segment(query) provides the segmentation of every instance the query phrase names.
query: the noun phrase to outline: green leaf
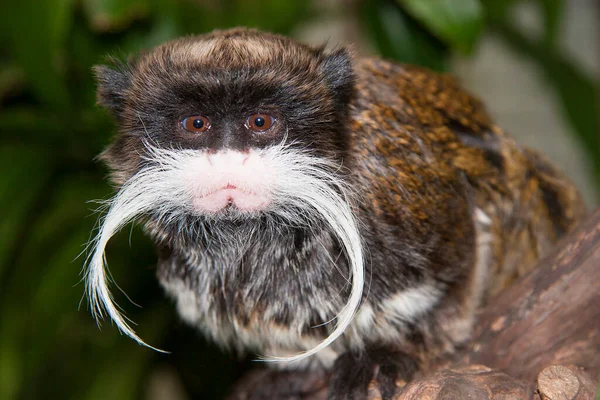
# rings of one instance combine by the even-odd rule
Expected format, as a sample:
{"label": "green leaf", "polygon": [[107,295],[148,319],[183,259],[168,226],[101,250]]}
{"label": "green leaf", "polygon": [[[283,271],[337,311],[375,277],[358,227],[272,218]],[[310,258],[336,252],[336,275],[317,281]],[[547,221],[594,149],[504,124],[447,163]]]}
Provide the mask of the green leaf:
{"label": "green leaf", "polygon": [[0,146],[25,145],[30,149],[49,154],[74,169],[80,168],[90,169],[96,167],[90,162],[107,143],[114,127],[108,116],[98,108],[80,110],[71,114],[69,120],[60,114],[41,107],[11,107],[0,111],[0,130],[2,134],[0,141]]}
{"label": "green leaf", "polygon": [[125,28],[135,20],[144,18],[148,12],[148,4],[147,0],[85,0],[82,5],[93,30],[97,32],[112,32],[121,30]]}
{"label": "green leaf", "polygon": [[470,54],[473,50],[476,43],[482,31],[484,18],[482,6],[478,0],[396,0],[405,10],[443,41],[449,45],[465,54]]}
{"label": "green leaf", "polygon": [[405,63],[425,66],[437,70],[446,70],[445,57],[447,53],[447,47],[437,39],[424,30],[399,7],[393,2],[385,0],[363,2],[362,12],[368,32],[383,57],[396,60]]}
{"label": "green leaf", "polygon": [[[179,7],[178,20],[181,26],[186,32],[203,33],[217,28],[222,29],[230,27],[241,26],[260,29],[273,32],[288,34],[297,26],[307,19],[310,14],[311,3],[306,1],[272,0],[224,0],[217,2],[204,2],[200,3],[188,2],[181,2]],[[198,23],[199,17],[203,23]]]}
{"label": "green leaf", "polygon": [[522,0],[480,0],[483,7],[486,15],[492,18],[499,18],[504,17],[511,7]]}
{"label": "green leaf", "polygon": [[23,85],[25,78],[23,69],[13,63],[8,63],[4,62],[0,64],[0,103],[5,96],[12,93],[20,90]]}
{"label": "green leaf", "polygon": [[122,345],[120,350],[120,356],[113,357],[111,361],[106,363],[106,367],[100,370],[96,376],[92,386],[89,388],[89,392],[82,397],[82,399],[89,400],[120,399],[133,399],[139,397],[138,391],[140,380],[145,368],[145,365],[150,357],[147,351],[139,351],[139,348],[131,346]]}
{"label": "green leaf", "polygon": [[168,40],[172,39],[182,34],[180,26],[174,16],[166,14],[163,14],[155,19],[154,24],[149,32],[137,32],[124,39],[119,47],[118,57],[125,58],[120,56],[120,54],[132,54],[136,53],[141,49],[148,49],[163,43]]}
{"label": "green leaf", "polygon": [[545,45],[550,47],[555,45],[560,31],[562,14],[564,10],[564,0],[539,0],[544,19],[544,26],[545,30],[544,37]]}
{"label": "green leaf", "polygon": [[69,96],[64,82],[65,74],[65,63],[63,51],[64,44],[71,22],[72,15],[71,10],[72,0],[20,0],[3,2],[0,12],[0,31],[6,40],[11,54],[19,66],[23,68],[28,81],[38,99],[47,104],[59,108],[64,108],[69,103]]}
{"label": "green leaf", "polygon": [[12,144],[0,146],[0,157],[3,161],[0,171],[0,203],[2,207],[0,230],[0,288],[5,285],[3,279],[10,265],[6,264],[10,261],[14,246],[18,245],[19,240],[23,240],[26,236],[29,228],[26,223],[30,218],[34,206],[50,175],[53,168],[52,158],[41,149]]}
{"label": "green leaf", "polygon": [[59,116],[49,110],[44,110],[39,107],[14,107],[10,108],[0,109],[0,129],[3,133],[3,140],[13,135],[21,136],[26,132],[32,132],[36,130],[40,131],[40,127],[44,127],[43,135],[39,134],[40,138],[48,134],[48,131],[60,131],[64,126]]}
{"label": "green leaf", "polygon": [[263,0],[261,1],[237,1],[237,13],[235,25],[254,27],[271,31],[286,33],[290,31],[294,26],[302,22],[308,14],[308,9],[311,3],[307,1],[271,0]]}
{"label": "green leaf", "polygon": [[[102,355],[102,364],[94,377],[92,384],[87,387],[84,393],[76,398],[83,400],[102,400],[106,399],[125,400],[139,398],[146,392],[148,384],[147,374],[148,364],[160,357],[158,353],[135,344],[130,340],[120,335],[115,335],[118,339],[113,348],[114,350]],[[148,328],[143,332],[143,337],[153,344],[161,337],[165,337],[167,333],[172,330],[173,326],[169,317],[170,308],[164,301],[159,305],[155,305],[151,308],[145,308],[139,315],[139,326]],[[102,335],[106,335],[108,330],[102,332]]]}
{"label": "green leaf", "polygon": [[0,398],[7,400],[18,399],[19,391],[24,382],[24,367],[23,356],[19,347],[15,345],[15,326],[22,327],[19,322],[24,319],[20,310],[16,308],[3,311],[3,320],[11,323],[3,323],[0,327]]}
{"label": "green leaf", "polygon": [[547,80],[554,88],[564,111],[566,119],[570,124],[591,158],[596,177],[597,183],[600,187],[600,121],[598,111],[600,107],[600,100],[598,96],[600,85],[596,80],[588,76],[567,58],[561,55],[557,50],[548,47],[542,42],[535,42],[527,37],[503,19],[493,21],[492,27],[511,48],[534,61],[543,72]]}

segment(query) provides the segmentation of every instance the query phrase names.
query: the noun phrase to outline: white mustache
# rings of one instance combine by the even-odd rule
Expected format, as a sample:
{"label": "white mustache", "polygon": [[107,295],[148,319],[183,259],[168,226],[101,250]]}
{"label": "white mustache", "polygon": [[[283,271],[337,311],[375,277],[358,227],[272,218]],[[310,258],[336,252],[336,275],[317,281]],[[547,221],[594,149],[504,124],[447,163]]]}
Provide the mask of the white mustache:
{"label": "white mustache", "polygon": [[[350,295],[345,305],[336,316],[337,323],[330,335],[310,350],[292,356],[278,357],[264,355],[264,361],[289,362],[300,361],[324,349],[342,335],[351,322],[361,302],[364,285],[364,263],[363,248],[357,220],[352,209],[353,193],[335,172],[340,167],[329,161],[283,144],[258,151],[259,155],[276,175],[270,188],[273,201],[266,211],[285,218],[295,224],[313,226],[315,219],[326,222],[341,244],[349,264],[352,283]],[[200,157],[204,157],[206,153],[195,150],[182,150],[160,149],[147,144],[149,164],[126,182],[112,199],[106,202],[107,213],[100,221],[98,233],[88,245],[91,250],[86,261],[85,283],[92,314],[98,322],[107,315],[121,332],[142,345],[158,351],[163,351],[145,343],[135,332],[117,306],[109,289],[105,253],[106,246],[111,237],[128,223],[140,217],[151,215],[164,223],[175,222],[184,216],[196,215],[200,218],[217,219],[219,215],[199,215],[199,211],[192,206],[192,198],[186,186],[190,166]]]}

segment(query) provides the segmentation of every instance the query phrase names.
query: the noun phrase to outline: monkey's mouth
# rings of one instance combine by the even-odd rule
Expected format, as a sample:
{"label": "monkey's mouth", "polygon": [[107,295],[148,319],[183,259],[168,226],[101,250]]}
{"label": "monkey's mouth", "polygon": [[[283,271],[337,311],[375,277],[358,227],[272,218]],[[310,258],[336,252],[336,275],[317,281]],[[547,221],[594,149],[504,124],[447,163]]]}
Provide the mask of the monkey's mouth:
{"label": "monkey's mouth", "polygon": [[229,183],[220,188],[211,190],[194,196],[192,201],[194,208],[198,211],[205,213],[215,213],[228,208],[234,208],[243,211],[252,212],[264,210],[271,202],[270,196],[266,193],[261,193],[253,192],[246,188]]}

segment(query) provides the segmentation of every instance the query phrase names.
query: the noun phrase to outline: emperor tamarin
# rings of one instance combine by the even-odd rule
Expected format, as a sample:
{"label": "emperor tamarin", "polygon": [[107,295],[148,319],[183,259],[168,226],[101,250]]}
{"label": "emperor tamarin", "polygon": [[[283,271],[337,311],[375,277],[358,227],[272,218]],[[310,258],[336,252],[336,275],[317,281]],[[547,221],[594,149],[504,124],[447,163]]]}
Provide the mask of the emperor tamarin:
{"label": "emperor tamarin", "polygon": [[[88,262],[87,289],[94,315],[110,317],[121,331],[141,343],[115,305],[108,290],[103,251],[110,237],[127,222],[139,218],[159,249],[158,278],[168,294],[175,299],[180,316],[216,342],[239,351],[257,353],[281,367],[334,369],[329,398],[348,398],[352,392],[366,396],[366,386],[376,370],[379,382],[392,382],[399,375],[406,379],[421,365],[469,339],[477,306],[531,267],[583,214],[580,197],[570,182],[539,154],[520,146],[492,121],[479,101],[459,87],[454,78],[412,66],[355,56],[347,49],[332,50],[304,45],[285,37],[243,28],[172,40],[125,62],[96,67],[99,103],[111,112],[120,130],[101,157],[110,168],[112,181],[119,190],[109,203]],[[385,398],[391,396],[393,388],[381,387]]]}

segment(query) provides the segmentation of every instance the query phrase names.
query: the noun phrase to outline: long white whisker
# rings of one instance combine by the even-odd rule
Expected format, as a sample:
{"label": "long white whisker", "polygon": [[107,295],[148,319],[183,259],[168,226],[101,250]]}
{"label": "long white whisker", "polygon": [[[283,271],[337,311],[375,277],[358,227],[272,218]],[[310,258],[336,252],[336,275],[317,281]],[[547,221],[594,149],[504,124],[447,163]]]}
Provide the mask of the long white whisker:
{"label": "long white whisker", "polygon": [[334,167],[340,168],[327,161],[306,155],[276,152],[274,158],[279,156],[283,159],[275,161],[286,176],[286,185],[282,186],[280,196],[301,206],[305,204],[312,208],[330,227],[340,241],[347,257],[352,275],[352,286],[349,298],[343,309],[338,313],[336,326],[329,336],[312,349],[292,356],[283,357],[269,356],[265,357],[264,361],[296,362],[311,356],[325,348],[342,335],[351,322],[361,303],[364,283],[364,264],[362,243],[356,219],[354,215],[348,193],[340,177],[329,172]]}

